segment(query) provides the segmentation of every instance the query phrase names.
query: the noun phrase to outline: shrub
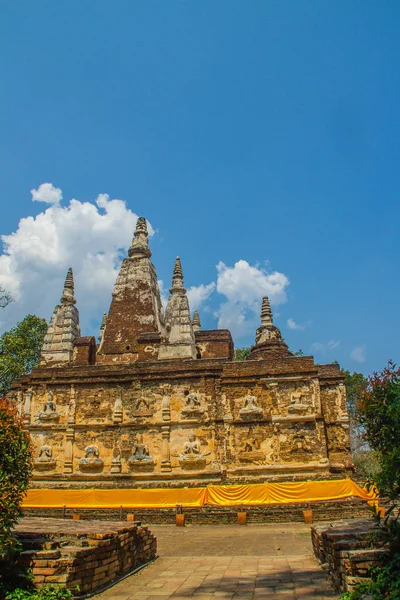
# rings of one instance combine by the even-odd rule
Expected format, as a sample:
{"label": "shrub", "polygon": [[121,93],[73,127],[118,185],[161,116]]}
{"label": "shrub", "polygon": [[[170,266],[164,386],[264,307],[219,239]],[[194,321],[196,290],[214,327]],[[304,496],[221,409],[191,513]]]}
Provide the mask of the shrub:
{"label": "shrub", "polygon": [[369,486],[375,486],[379,492],[379,496],[389,500],[389,507],[386,517],[382,520],[377,514],[373,515],[379,526],[380,539],[385,541],[389,554],[384,563],[371,571],[372,582],[359,585],[355,591],[342,595],[342,600],[357,600],[368,597],[374,600],[400,600],[400,513],[399,509],[400,501],[400,371],[393,362],[389,361],[388,365],[379,373],[375,373],[369,377],[368,383],[360,396],[357,408],[358,417],[363,430],[363,437],[365,441],[375,454],[379,467],[369,481]]}
{"label": "shrub", "polygon": [[250,347],[244,347],[242,348],[236,348],[235,351],[234,360],[237,361],[242,361],[246,360],[249,355],[250,355],[251,349]]}
{"label": "shrub", "polygon": [[17,589],[5,595],[5,600],[69,600],[73,598],[72,592],[63,586],[47,585],[37,590],[33,590]]}
{"label": "shrub", "polygon": [[21,515],[21,506],[23,498],[27,490],[32,469],[32,461],[31,440],[28,432],[24,427],[16,408],[5,399],[0,399],[0,531],[0,554],[5,555],[13,547],[12,529]]}

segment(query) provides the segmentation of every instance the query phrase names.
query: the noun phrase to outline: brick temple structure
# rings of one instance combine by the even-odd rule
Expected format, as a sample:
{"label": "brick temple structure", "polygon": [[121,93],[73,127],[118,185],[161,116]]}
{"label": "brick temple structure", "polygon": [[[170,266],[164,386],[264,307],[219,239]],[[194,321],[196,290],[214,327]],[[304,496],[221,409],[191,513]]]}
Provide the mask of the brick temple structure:
{"label": "brick temple structure", "polygon": [[43,345],[40,365],[13,387],[13,396],[18,403],[36,446],[33,481],[35,487],[152,487],[205,485],[209,483],[232,483],[339,477],[352,469],[349,441],[349,425],[343,376],[337,364],[317,365],[311,356],[294,356],[289,350],[273,320],[268,297],[262,299],[261,323],[255,334],[255,343],[247,360],[235,363],[233,342],[229,330],[202,330],[198,313],[191,315],[179,257],[175,261],[169,299],[165,311],[162,306],[155,268],[151,261],[146,220],[139,218],[131,247],[122,264],[113,292],[109,312],[103,316],[98,345],[94,337],[81,337],[72,270],[68,272],[60,303],[54,310]]}

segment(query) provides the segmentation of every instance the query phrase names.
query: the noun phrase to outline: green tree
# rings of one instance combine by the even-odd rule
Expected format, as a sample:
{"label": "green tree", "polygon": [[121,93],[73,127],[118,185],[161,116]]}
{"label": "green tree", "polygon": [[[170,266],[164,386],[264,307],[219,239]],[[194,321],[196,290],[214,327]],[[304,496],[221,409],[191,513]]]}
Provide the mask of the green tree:
{"label": "green tree", "polygon": [[377,452],[381,469],[375,480],[381,496],[389,498],[394,504],[400,500],[400,369],[390,360],[388,364],[382,372],[371,375],[367,386],[362,394],[358,406],[358,413],[360,422],[364,429],[363,436],[368,445]]}
{"label": "green tree", "polygon": [[31,371],[38,363],[40,356],[40,351],[47,328],[47,324],[45,320],[33,315],[28,315],[13,328],[3,334],[0,338],[0,396],[5,396],[11,385],[14,380]]}
{"label": "green tree", "polygon": [[242,347],[244,348],[239,348],[235,349],[235,361],[241,361],[246,360],[246,359],[249,355],[251,351],[251,348],[249,347]]}
{"label": "green tree", "polygon": [[0,598],[8,600],[72,600],[73,596],[72,592],[64,587],[47,585],[38,590],[33,585],[29,571],[25,568],[21,567],[18,559],[21,548],[13,536],[13,528],[22,514],[21,506],[28,487],[32,469],[32,443],[29,433],[24,427],[23,422],[14,404],[3,398],[0,402],[0,544]]}
{"label": "green tree", "polygon": [[368,379],[368,383],[361,391],[355,408],[356,414],[363,429],[363,438],[368,446],[376,453],[380,468],[369,483],[377,488],[379,496],[389,499],[389,508],[384,519],[375,514],[375,518],[379,524],[380,542],[386,542],[389,552],[380,565],[371,571],[372,583],[357,586],[354,592],[345,594],[342,600],[359,600],[363,598],[396,600],[400,599],[400,432],[400,369],[390,360],[388,364],[381,372],[372,374]]}
{"label": "green tree", "polygon": [[361,373],[355,372],[352,373],[347,370],[342,370],[345,379],[347,402],[347,408],[350,418],[358,423],[357,408],[363,392],[368,384],[368,378]]}
{"label": "green tree", "polygon": [[376,452],[369,446],[364,437],[364,429],[360,421],[358,410],[358,406],[361,400],[363,394],[368,384],[368,378],[361,373],[344,370],[343,372],[345,379],[347,403],[347,408],[350,419],[350,437],[352,454],[357,476],[364,480],[368,480],[374,477],[380,469],[379,462]]}

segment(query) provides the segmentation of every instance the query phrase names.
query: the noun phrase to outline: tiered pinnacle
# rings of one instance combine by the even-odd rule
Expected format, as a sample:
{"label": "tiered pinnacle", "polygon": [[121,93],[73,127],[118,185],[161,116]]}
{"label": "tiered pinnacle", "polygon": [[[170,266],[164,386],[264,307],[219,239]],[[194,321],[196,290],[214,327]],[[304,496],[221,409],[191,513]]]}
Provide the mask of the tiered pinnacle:
{"label": "tiered pinnacle", "polygon": [[277,340],[282,341],[281,333],[279,329],[273,323],[273,319],[272,312],[269,300],[267,296],[262,297],[261,318],[261,326],[257,329],[256,336],[256,345],[260,345],[266,342],[269,342]]}
{"label": "tiered pinnacle", "polygon": [[71,361],[74,340],[80,337],[79,318],[79,312],[75,306],[76,302],[74,295],[74,281],[72,268],[69,268],[65,281],[63,292],[61,298],[61,306],[57,305],[54,310],[52,317],[45,336],[41,352],[42,363],[67,363]]}
{"label": "tiered pinnacle", "polygon": [[74,286],[73,271],[71,267],[68,270],[66,277],[62,296],[61,297],[61,305],[72,304],[76,304],[76,300],[74,297]]}
{"label": "tiered pinnacle", "polygon": [[130,258],[141,257],[151,257],[151,252],[148,245],[148,233],[146,219],[143,217],[139,217],[137,221],[136,227],[133,240],[131,245],[128,251],[128,255]]}
{"label": "tiered pinnacle", "polygon": [[193,330],[194,332],[202,330],[201,329],[201,323],[198,310],[195,310],[194,313],[192,323]]}
{"label": "tiered pinnacle", "polygon": [[261,325],[263,326],[272,325],[273,321],[272,312],[270,304],[269,299],[266,295],[262,299],[261,320]]}
{"label": "tiered pinnacle", "polygon": [[183,282],[183,273],[180,258],[181,257],[177,256],[175,261],[173,273],[173,279],[176,278],[180,278]]}
{"label": "tiered pinnacle", "polygon": [[186,292],[183,281],[183,273],[181,263],[179,255],[175,260],[172,281],[172,286],[169,292],[172,294],[176,293],[185,294]]}
{"label": "tiered pinnacle", "polygon": [[178,256],[175,261],[172,279],[172,285],[165,314],[166,335],[164,341],[159,350],[159,358],[163,360],[167,359],[188,358],[196,358],[196,352],[194,334],[191,319],[189,304],[185,289],[183,283],[183,274],[181,262]]}
{"label": "tiered pinnacle", "polygon": [[273,316],[269,300],[267,296],[262,297],[261,318],[261,326],[257,329],[255,339],[255,346],[252,347],[249,357],[250,360],[269,359],[274,360],[278,357],[286,356],[290,355],[288,348],[282,337],[280,330],[273,323]]}

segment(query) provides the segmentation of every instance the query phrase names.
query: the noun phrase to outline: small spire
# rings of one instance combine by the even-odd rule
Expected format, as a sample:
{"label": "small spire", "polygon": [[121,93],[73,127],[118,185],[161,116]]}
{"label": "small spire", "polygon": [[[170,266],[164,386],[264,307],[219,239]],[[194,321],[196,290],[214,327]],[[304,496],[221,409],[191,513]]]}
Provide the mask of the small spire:
{"label": "small spire", "polygon": [[146,219],[143,217],[139,217],[137,221],[135,232],[135,236],[142,234],[148,236],[148,233]]}
{"label": "small spire", "polygon": [[175,261],[173,273],[173,279],[178,278],[182,279],[183,281],[183,273],[180,258],[181,257],[177,256]]}
{"label": "small spire", "polygon": [[261,322],[262,326],[267,325],[273,324],[273,321],[272,312],[269,300],[267,296],[264,296],[262,299],[261,318]]}
{"label": "small spire", "polygon": [[100,329],[99,341],[101,341],[103,337],[107,319],[107,313],[104,313],[103,315],[101,324]]}
{"label": "small spire", "polygon": [[75,304],[76,302],[74,295],[74,284],[73,271],[71,267],[68,270],[65,281],[63,292],[61,299],[61,304]]}
{"label": "small spire", "polygon": [[200,331],[201,327],[201,323],[198,310],[195,310],[194,313],[192,323],[193,331]]}
{"label": "small spire", "polygon": [[73,271],[71,267],[68,270],[65,281],[65,287],[66,287],[70,288],[74,293],[74,286]]}
{"label": "small spire", "polygon": [[137,221],[133,240],[128,252],[129,257],[132,257],[136,255],[141,255],[147,257],[151,257],[151,252],[148,246],[148,232],[146,220],[144,217],[139,217]]}
{"label": "small spire", "polygon": [[179,255],[175,260],[172,279],[172,286],[170,290],[170,294],[177,292],[186,293],[183,283],[183,271]]}
{"label": "small spire", "polygon": [[160,347],[158,357],[159,360],[188,358],[195,359],[197,354],[190,310],[189,303],[183,283],[183,273],[180,259],[178,256],[175,261],[172,280],[172,285],[165,313],[165,335]]}

